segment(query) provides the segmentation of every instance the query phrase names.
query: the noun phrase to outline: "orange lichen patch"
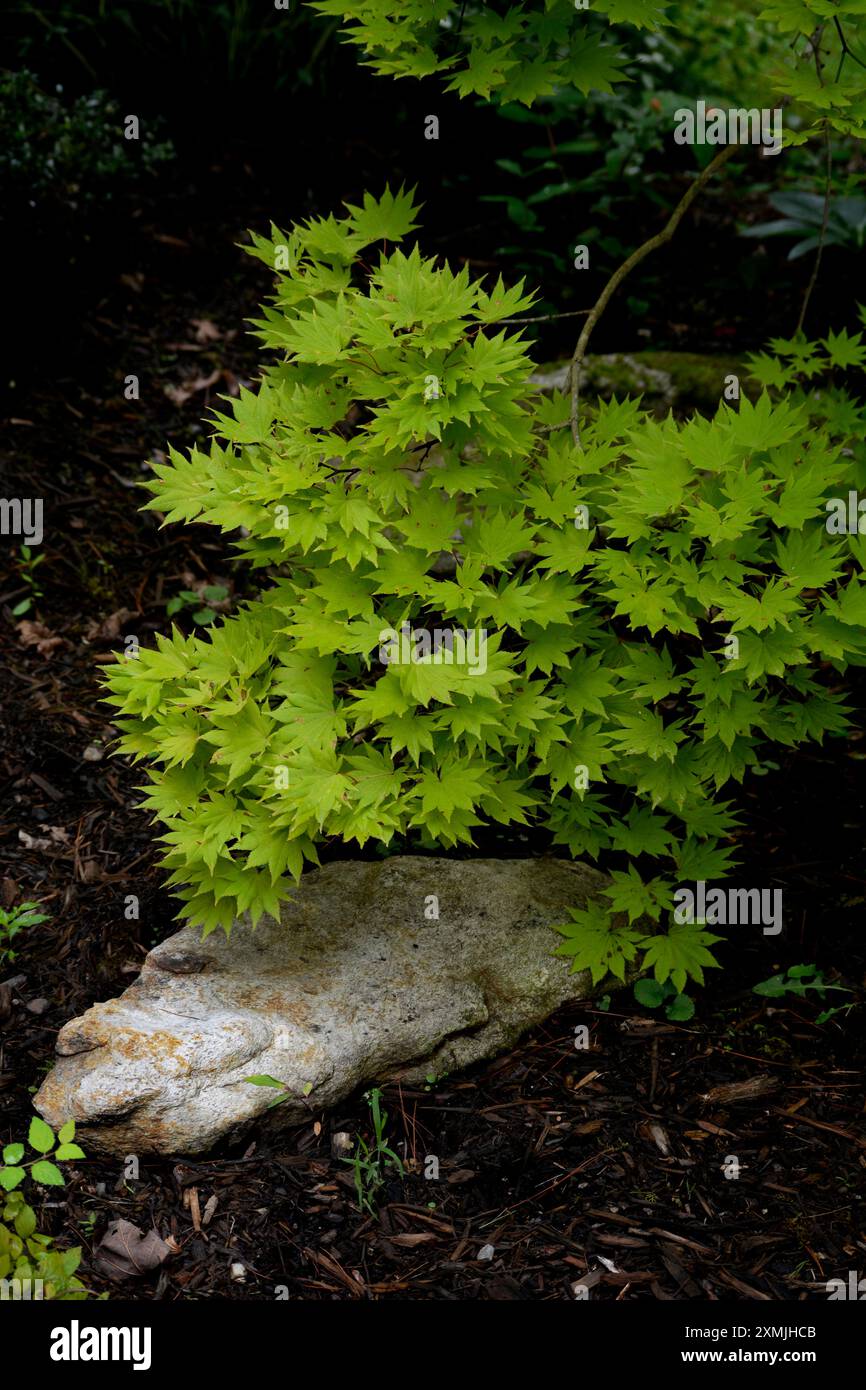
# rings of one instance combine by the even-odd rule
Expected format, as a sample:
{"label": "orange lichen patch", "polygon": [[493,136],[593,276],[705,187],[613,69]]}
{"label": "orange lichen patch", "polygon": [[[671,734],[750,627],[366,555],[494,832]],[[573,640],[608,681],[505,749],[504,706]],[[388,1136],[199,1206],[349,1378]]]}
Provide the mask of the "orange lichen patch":
{"label": "orange lichen patch", "polygon": [[112,1087],[105,1096],[100,1092],[98,1072],[96,1086],[79,1084],[72,1100],[71,1113],[68,1089],[64,1084],[62,1074],[51,1073],[46,1079],[40,1093],[40,1106],[47,1119],[57,1127],[70,1118],[82,1125],[117,1115],[121,1117],[130,1105],[142,1102],[156,1092],[149,1090],[144,1092],[132,1082],[126,1089]]}
{"label": "orange lichen patch", "polygon": [[181,1039],[167,1032],[158,1031],[146,1033],[132,1030],[115,1033],[112,1038],[112,1052],[129,1061],[139,1061],[145,1059],[158,1065],[172,1063],[175,1071],[190,1072],[192,1067],[189,1058],[191,1038]]}
{"label": "orange lichen patch", "polygon": [[316,1044],[312,1044],[295,1054],[295,1061],[305,1066],[310,1065],[320,1060],[322,1056],[322,1049],[320,1045]]}
{"label": "orange lichen patch", "polygon": [[[46,1111],[54,1110],[60,1102],[68,1109],[68,1105],[65,1088],[62,1084],[58,1084],[58,1080],[53,1072],[47,1076],[42,1085],[41,1092],[42,1103]],[[77,1112],[71,1117],[77,1120],[79,1116]]]}
{"label": "orange lichen patch", "polygon": [[271,1013],[300,1027],[307,1027],[311,1020],[311,1008],[305,1001],[291,998],[287,991],[276,991],[263,998],[259,987],[254,983],[247,987],[241,987],[234,992],[234,1003],[241,1008],[246,1008],[258,1014]]}

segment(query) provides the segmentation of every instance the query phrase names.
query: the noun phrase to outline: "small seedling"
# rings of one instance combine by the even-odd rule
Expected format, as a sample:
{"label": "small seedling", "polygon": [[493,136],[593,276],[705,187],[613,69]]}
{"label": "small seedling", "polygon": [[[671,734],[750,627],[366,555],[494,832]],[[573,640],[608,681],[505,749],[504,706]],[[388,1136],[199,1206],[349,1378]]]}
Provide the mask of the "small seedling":
{"label": "small seedling", "polygon": [[[266,1074],[257,1074],[243,1078],[245,1082],[259,1086],[269,1087],[278,1090],[282,1093],[271,1101],[267,1109],[273,1108],[292,1098],[294,1092],[283,1082]],[[313,1091],[313,1082],[306,1082],[302,1090],[302,1095],[306,1097]]]}
{"label": "small seedling", "polygon": [[89,1209],[80,1218],[78,1223],[82,1231],[87,1238],[92,1238],[99,1218],[99,1212],[95,1209]]}
{"label": "small seedling", "polygon": [[[816,965],[798,965],[789,967],[784,971],[753,986],[753,992],[764,997],[779,998],[787,994],[803,998],[807,998],[807,992],[813,990],[822,1001],[829,990],[848,993],[853,991],[840,986],[828,984],[822,971]],[[848,1012],[854,1005],[849,1004],[823,1010],[816,1018],[816,1023],[820,1025],[839,1013]]]}
{"label": "small seedling", "polygon": [[365,1097],[369,1105],[374,1134],[373,1144],[369,1144],[359,1135],[355,1153],[352,1157],[340,1160],[353,1165],[359,1209],[375,1216],[377,1192],[385,1184],[387,1168],[395,1168],[401,1178],[405,1175],[402,1161],[386,1141],[387,1112],[381,1108],[382,1091],[374,1087]]}
{"label": "small seedling", "polygon": [[44,551],[34,552],[31,547],[25,544],[21,546],[17,566],[21,578],[28,587],[29,592],[12,610],[14,617],[22,616],[33,609],[37,600],[41,599],[44,595],[43,591],[35,574],[37,567],[44,562],[46,555]]}
{"label": "small seedling", "polygon": [[438,1074],[434,1072],[425,1074],[425,1091],[430,1091],[433,1086],[442,1081],[447,1077],[449,1073],[445,1072]]}
{"label": "small seedling", "polygon": [[50,919],[48,914],[39,912],[39,903],[28,901],[10,909],[0,908],[0,966],[14,962],[18,955],[11,945],[12,940],[25,928],[37,925]]}
{"label": "small seedling", "polygon": [[192,621],[198,625],[208,625],[214,622],[217,615],[217,606],[223,603],[229,597],[229,591],[224,585],[208,585],[199,592],[186,589],[169,599],[166,604],[166,614],[170,617],[177,613],[192,609]]}
{"label": "small seedling", "polygon": [[648,1008],[657,1008],[665,1003],[665,1016],[672,1022],[686,1022],[693,1017],[695,1010],[694,1001],[686,994],[678,992],[669,979],[660,985],[656,980],[644,978],[634,982],[634,996],[637,1002]]}

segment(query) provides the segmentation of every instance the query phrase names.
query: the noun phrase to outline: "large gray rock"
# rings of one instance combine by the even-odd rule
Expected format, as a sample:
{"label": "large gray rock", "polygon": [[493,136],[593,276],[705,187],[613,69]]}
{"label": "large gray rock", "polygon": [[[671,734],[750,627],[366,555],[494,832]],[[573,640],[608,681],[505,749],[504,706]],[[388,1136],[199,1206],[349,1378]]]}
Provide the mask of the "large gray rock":
{"label": "large gray rock", "polygon": [[550,954],[558,940],[548,929],[606,884],[602,875],[582,865],[548,858],[507,861],[396,857],[381,863],[337,862],[307,875],[280,923],[263,920],[255,930],[238,922],[229,940],[217,932],[204,941],[187,927],[148,953],[140,976],[120,998],[96,1005],[61,1029],[57,1043],[58,1062],[36,1096],[36,1106],[53,1127],[72,1117],[88,1151],[122,1154],[204,1152],[223,1136],[237,1136],[266,1110],[276,1093],[243,1079],[264,1072],[286,1083],[292,1098],[269,1112],[269,1123],[287,1125],[335,1104],[361,1084],[452,1072],[505,1048],[566,1001],[590,995],[589,976],[571,974],[567,962]]}
{"label": "large gray rock", "polygon": [[[732,374],[738,378],[741,392],[754,402],[760,394],[760,384],[750,376],[747,365],[740,359],[727,355],[652,350],[634,352],[591,355],[585,359],[581,376],[581,397],[587,405],[595,398],[608,400],[615,396],[620,400],[627,396],[641,396],[644,408],[662,419],[672,409],[677,416],[688,417],[696,411],[713,417],[723,401],[727,382]],[[570,387],[570,363],[562,362],[541,366],[530,379],[542,391],[568,391]]]}

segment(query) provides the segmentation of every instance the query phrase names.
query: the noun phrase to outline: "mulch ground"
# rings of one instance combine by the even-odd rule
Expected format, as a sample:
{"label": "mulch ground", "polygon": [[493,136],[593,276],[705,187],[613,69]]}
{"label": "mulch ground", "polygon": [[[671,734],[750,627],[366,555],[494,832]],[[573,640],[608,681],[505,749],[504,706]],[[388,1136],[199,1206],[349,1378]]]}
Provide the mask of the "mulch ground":
{"label": "mulch ground", "polygon": [[[405,1158],[405,1178],[389,1176],[373,1214],[358,1210],[352,1173],[334,1135],[371,1136],[370,1112],[363,1095],[284,1134],[267,1134],[203,1161],[142,1159],[137,1178],[116,1161],[80,1161],[66,1186],[37,1202],[43,1228],[85,1249],[84,1276],[92,1290],[135,1299],[569,1299],[587,1287],[595,1300],[825,1299],[824,1281],[866,1265],[863,1008],[817,1025],[818,1004],[756,997],[751,986],[787,965],[815,961],[856,1006],[865,984],[862,735],[788,753],[743,795],[742,880],[785,889],[786,931],[778,938],[734,934],[690,1024],[674,1025],[648,1015],[627,994],[613,995],[609,1009],[567,1008],[504,1058],[418,1089],[385,1088],[388,1142]],[[245,582],[216,534],[177,526],[160,533],[135,488],[168,440],[191,444],[207,407],[255,376],[256,348],[241,326],[267,288],[265,273],[237,252],[238,223],[203,223],[181,207],[142,229],[124,270],[86,321],[81,354],[59,377],[22,384],[6,419],[3,495],[45,497],[45,560],[36,573],[45,594],[22,619],[10,612],[28,590],[15,566],[0,577],[0,805],[0,891],[5,905],[37,898],[52,920],[18,939],[19,957],[0,977],[0,1082],[0,1141],[22,1137],[60,1025],[93,1002],[116,994],[133,979],[147,950],[174,929],[172,902],[161,886],[152,829],[136,805],[139,774],[108,753],[113,729],[97,688],[98,666],[131,633],[145,643],[166,627],[165,601],[180,589],[219,583],[241,593]],[[93,1269],[92,1256],[109,1223],[121,1217],[169,1242],[169,1258],[137,1279],[119,1280]],[[126,375],[140,376],[141,400],[123,398]],[[860,707],[866,681],[855,670],[847,683]],[[123,916],[128,893],[140,899],[138,921]],[[589,1049],[574,1047],[579,1024],[589,1026]]]}

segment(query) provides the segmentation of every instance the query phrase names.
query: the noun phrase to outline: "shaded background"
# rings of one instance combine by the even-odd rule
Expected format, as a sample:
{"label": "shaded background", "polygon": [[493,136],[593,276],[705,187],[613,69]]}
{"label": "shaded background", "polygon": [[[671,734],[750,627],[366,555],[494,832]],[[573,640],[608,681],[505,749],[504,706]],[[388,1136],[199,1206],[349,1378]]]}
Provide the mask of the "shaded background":
{"label": "shaded background", "polygon": [[[587,307],[615,265],[662,224],[704,152],[673,144],[673,112],[681,103],[761,104],[760,76],[768,40],[742,3],[719,12],[706,0],[682,8],[676,34],[624,31],[632,81],[590,101],[566,92],[540,101],[532,110],[446,95],[439,80],[385,80],[363,67],[356,46],[338,41],[338,24],[299,6],[276,11],[271,0],[210,4],[181,0],[20,3],[0,11],[0,47],[7,65],[0,90],[0,171],[4,192],[0,229],[11,332],[3,335],[20,386],[26,364],[58,367],[58,353],[86,351],[81,335],[117,274],[165,274],[159,250],[195,232],[196,250],[183,269],[189,283],[210,286],[245,274],[235,245],[246,229],[331,211],[388,181],[417,186],[425,208],[420,236],[423,249],[514,279],[523,274],[542,294],[539,312]],[[775,185],[823,191],[820,152],[797,150],[766,160],[751,152],[706,193],[669,247],[645,262],[616,297],[597,332],[594,350],[640,348],[737,349],[762,347],[769,333],[792,333],[812,258],[788,264],[789,240],[745,241],[737,231],[769,214],[766,197]],[[817,328],[849,320],[851,288],[863,248],[852,244],[827,251]],[[560,323],[540,331],[539,353],[546,358],[571,350],[571,327]],[[861,155],[841,142],[834,155],[840,190],[862,173]],[[590,245],[591,270],[573,270],[573,246]],[[122,119],[132,113],[140,120],[140,141],[122,139]],[[440,140],[424,139],[424,117],[439,116]]]}
{"label": "shaded background", "polygon": [[[0,902],[38,898],[51,919],[21,942],[19,993],[2,1016],[1,1139],[22,1134],[62,1023],[131,982],[146,951],[175,927],[133,766],[108,756],[113,730],[98,697],[98,668],[130,633],[151,644],[180,593],[244,595],[248,577],[208,527],[160,529],[135,488],[167,446],[192,444],[211,405],[255,379],[261,354],[243,326],[270,288],[266,269],[239,249],[247,229],[333,211],[390,181],[419,187],[424,250],[540,287],[539,312],[587,308],[616,264],[660,226],[687,186],[696,152],[673,146],[671,111],[698,98],[749,105],[763,45],[747,5],[689,4],[684,35],[628,35],[635,81],[616,95],[586,102],[562,96],[529,113],[445,96],[438,83],[380,80],[309,10],[275,11],[272,3],[50,3],[0,10],[0,248],[4,273],[2,494],[45,498],[45,538],[38,570],[4,547],[0,589]],[[388,1190],[377,1222],[357,1218],[350,1175],[331,1155],[329,1130],[365,1131],[370,1117],[355,1097],[324,1124],[195,1163],[151,1162],[130,1182],[111,1164],[87,1162],[65,1191],[66,1207],[40,1209],[40,1227],[83,1245],[89,1285],[119,1291],[90,1271],[89,1256],[106,1223],[120,1215],[179,1237],[181,1254],[121,1296],[263,1298],[284,1281],[295,1298],[355,1297],[348,1270],[360,1269],[367,1298],[569,1298],[570,1283],[602,1254],[630,1273],[601,1275],[593,1298],[646,1297],[798,1298],[856,1259],[851,1242],[862,1218],[862,1009],[819,1029],[813,1005],[754,997],[751,985],[789,964],[812,960],[855,992],[863,986],[863,738],[857,730],[823,748],[781,749],[743,795],[742,881],[784,888],[786,931],[779,939],[731,934],[692,1027],[670,1027],[618,996],[610,1012],[567,1010],[506,1057],[430,1088],[388,1095],[393,1141],[444,1156],[446,1180],[429,1215],[429,1187],[416,1175]],[[788,262],[789,240],[739,237],[740,229],[769,220],[773,189],[822,190],[819,157],[803,150],[772,160],[738,158],[693,209],[672,246],[648,260],[615,298],[593,338],[594,351],[657,348],[740,354],[794,328],[812,259]],[[848,244],[828,248],[809,319],[814,333],[849,324],[863,255],[854,231]],[[835,158],[840,196],[858,195],[862,155],[840,142]],[[538,360],[571,352],[574,320],[539,330]],[[194,1230],[185,1191],[220,1197],[209,1232]],[[741,1182],[719,1189],[718,1164],[734,1143],[750,1164]],[[752,1086],[757,1075],[773,1083],[748,1101],[704,1100],[715,1086]],[[573,1027],[589,1022],[593,1051],[577,1059]],[[572,246],[591,246],[591,270],[572,270]],[[229,1261],[241,1259],[251,1271],[244,1285],[229,1280]],[[121,138],[126,115],[139,116],[141,141]],[[426,115],[439,116],[440,140],[424,140]],[[473,1257],[491,1239],[498,1257],[483,1267]],[[124,919],[126,894],[139,896],[140,918]],[[140,400],[124,398],[126,375],[139,377]],[[393,1236],[428,1234],[420,1253]],[[862,672],[845,679],[862,708]]]}

